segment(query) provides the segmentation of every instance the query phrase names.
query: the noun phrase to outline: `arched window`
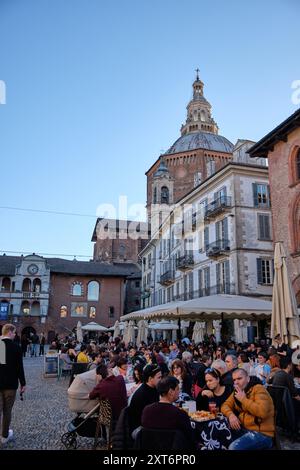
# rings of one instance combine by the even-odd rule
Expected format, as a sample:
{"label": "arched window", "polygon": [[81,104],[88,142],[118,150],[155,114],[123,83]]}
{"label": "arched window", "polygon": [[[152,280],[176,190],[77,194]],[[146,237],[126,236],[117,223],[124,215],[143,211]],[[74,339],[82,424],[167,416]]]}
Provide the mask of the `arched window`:
{"label": "arched window", "polygon": [[156,204],[157,202],[157,189],[155,186],[153,194],[153,203]]}
{"label": "arched window", "polygon": [[30,313],[30,305],[28,301],[23,301],[21,305],[21,313],[24,315],[29,315]]}
{"label": "arched window", "polygon": [[300,180],[300,147],[297,152],[295,161],[296,167],[296,175],[298,180]]}
{"label": "arched window", "polygon": [[74,283],[72,286],[72,295],[75,296],[82,296],[82,284],[80,283]]}
{"label": "arched window", "polygon": [[25,292],[30,292],[31,290],[31,280],[29,278],[25,278],[23,281],[22,286],[22,291]]}
{"label": "arched window", "polygon": [[168,204],[169,202],[169,189],[165,186],[164,185],[161,189],[161,203],[164,204]]}
{"label": "arched window", "polygon": [[31,309],[31,315],[36,316],[40,316],[40,302],[36,301],[35,300],[32,304]]}
{"label": "arched window", "polygon": [[91,301],[98,301],[99,299],[99,283],[96,281],[90,281],[88,285],[88,300]]}
{"label": "arched window", "polygon": [[9,277],[5,277],[4,279],[3,277],[1,289],[3,291],[10,291],[11,287],[11,281]]}
{"label": "arched window", "polygon": [[41,292],[41,280],[39,278],[35,278],[33,281],[33,291],[38,293]]}

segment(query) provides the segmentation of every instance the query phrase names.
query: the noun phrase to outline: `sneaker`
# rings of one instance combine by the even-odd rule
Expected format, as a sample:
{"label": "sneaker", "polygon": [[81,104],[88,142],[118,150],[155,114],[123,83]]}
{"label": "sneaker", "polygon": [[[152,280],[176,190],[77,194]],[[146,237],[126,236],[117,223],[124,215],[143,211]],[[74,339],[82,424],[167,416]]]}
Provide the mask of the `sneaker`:
{"label": "sneaker", "polygon": [[13,431],[11,428],[9,431],[8,437],[5,438],[1,436],[1,443],[4,444],[5,444],[10,441],[13,437]]}

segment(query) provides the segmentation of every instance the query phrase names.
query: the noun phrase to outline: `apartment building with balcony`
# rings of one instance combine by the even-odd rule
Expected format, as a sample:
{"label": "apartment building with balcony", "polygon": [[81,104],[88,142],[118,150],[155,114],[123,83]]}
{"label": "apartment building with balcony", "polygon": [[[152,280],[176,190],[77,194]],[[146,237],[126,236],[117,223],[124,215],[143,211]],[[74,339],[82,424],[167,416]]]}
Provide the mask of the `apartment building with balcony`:
{"label": "apartment building with balcony", "polygon": [[[230,294],[259,297],[270,301],[272,295],[273,273],[273,255],[271,209],[268,170],[263,161],[253,163],[234,161],[224,166],[170,207],[170,212],[148,244],[140,254],[143,260],[142,267],[142,308],[145,308],[178,300],[185,300],[217,294]],[[230,337],[236,335],[239,322],[228,320],[227,330]],[[260,325],[254,322],[254,326],[262,331],[268,329],[268,324]],[[212,323],[207,330],[212,331]]]}

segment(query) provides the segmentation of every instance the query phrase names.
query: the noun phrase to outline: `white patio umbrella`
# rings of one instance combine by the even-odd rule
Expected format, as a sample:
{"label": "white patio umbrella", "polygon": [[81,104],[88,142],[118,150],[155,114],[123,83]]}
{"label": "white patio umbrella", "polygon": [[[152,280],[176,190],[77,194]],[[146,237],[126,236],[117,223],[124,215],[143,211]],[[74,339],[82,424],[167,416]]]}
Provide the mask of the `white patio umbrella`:
{"label": "white patio umbrella", "polygon": [[138,323],[138,329],[137,342],[136,340],[137,345],[140,345],[141,342],[147,342],[147,335],[148,325],[146,321],[144,320],[140,320]]}
{"label": "white patio umbrella", "polygon": [[82,325],[80,321],[78,321],[76,329],[76,335],[77,339],[80,343],[84,341],[83,340]]}
{"label": "white patio umbrella", "polygon": [[123,342],[124,340],[125,344],[128,344],[129,340],[129,334],[128,336],[129,330],[129,323],[127,321],[124,323],[123,334]]}
{"label": "white patio umbrella", "polygon": [[129,323],[128,332],[128,343],[135,343],[135,328],[134,321],[131,320]]}
{"label": "white patio umbrella", "polygon": [[204,338],[204,334],[205,322],[196,322],[194,326],[193,331],[192,339],[196,344],[202,342]]}
{"label": "white patio umbrella", "polygon": [[271,337],[273,338],[279,333],[285,343],[291,345],[293,341],[300,339],[300,325],[296,299],[287,270],[285,250],[284,252],[283,242],[277,242],[275,245],[274,260],[275,274],[273,286],[272,312],[271,323]]}
{"label": "white patio umbrella", "polygon": [[115,339],[115,338],[120,336],[120,325],[118,319],[115,323],[114,328],[113,339]]}
{"label": "white patio umbrella", "polygon": [[96,323],[97,322],[90,322],[82,327],[82,330],[89,331],[107,331],[107,328],[101,325]]}

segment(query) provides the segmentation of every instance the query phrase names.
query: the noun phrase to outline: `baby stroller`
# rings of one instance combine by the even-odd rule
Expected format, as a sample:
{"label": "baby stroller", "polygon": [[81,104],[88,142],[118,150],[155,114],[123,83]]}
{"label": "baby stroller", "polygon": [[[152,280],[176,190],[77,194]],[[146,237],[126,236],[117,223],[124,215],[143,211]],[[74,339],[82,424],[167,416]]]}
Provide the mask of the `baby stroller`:
{"label": "baby stroller", "polygon": [[89,400],[89,394],[96,385],[96,369],[91,370],[77,375],[68,390],[69,407],[71,411],[76,412],[77,416],[68,424],[68,432],[61,437],[61,441],[67,449],[77,449],[77,436],[94,438],[94,449],[97,447],[108,449],[110,444],[112,413],[110,404],[108,400]]}
{"label": "baby stroller", "polygon": [[77,449],[77,437],[80,436],[90,438],[94,438],[94,442],[93,449],[99,448],[103,450],[108,450],[111,446],[111,434],[112,414],[110,402],[107,400],[100,400],[94,408],[89,413],[80,413],[68,424],[68,432],[62,435],[61,441],[67,449]]}

